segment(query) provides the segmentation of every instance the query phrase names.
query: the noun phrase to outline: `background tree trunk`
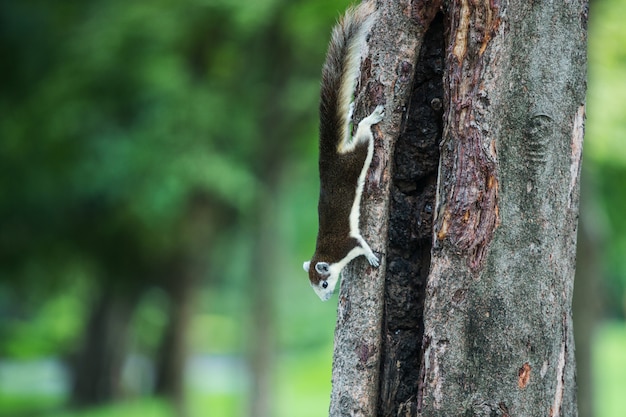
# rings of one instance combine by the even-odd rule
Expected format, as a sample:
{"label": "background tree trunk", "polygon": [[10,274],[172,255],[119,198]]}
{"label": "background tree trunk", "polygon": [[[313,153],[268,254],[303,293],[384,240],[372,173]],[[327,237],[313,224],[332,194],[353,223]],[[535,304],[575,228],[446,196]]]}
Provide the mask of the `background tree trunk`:
{"label": "background tree trunk", "polygon": [[106,403],[118,399],[122,396],[121,378],[128,347],[129,325],[138,297],[139,292],[135,289],[121,290],[114,285],[110,286],[106,285],[92,310],[85,331],[83,345],[72,361],[73,375],[72,397],[71,402],[78,406],[90,406]]}
{"label": "background tree trunk", "polygon": [[581,213],[578,234],[577,266],[573,300],[574,333],[577,369],[578,405],[579,417],[594,417],[594,399],[593,392],[594,384],[592,372],[592,347],[594,339],[594,331],[601,311],[599,279],[602,275],[601,255],[606,247],[608,225],[606,223],[606,218],[598,202],[600,197],[595,191],[597,187],[589,170],[583,169],[581,184],[581,197],[580,201]]}
{"label": "background tree trunk", "polygon": [[260,220],[255,230],[254,261],[255,268],[251,275],[251,310],[253,319],[251,325],[251,335],[252,345],[250,351],[250,364],[252,372],[252,387],[249,415],[251,417],[270,417],[274,415],[272,396],[274,383],[275,341],[276,336],[273,309],[273,272],[277,262],[275,236],[277,227],[275,223],[276,211],[274,203],[275,199],[270,195],[261,196],[258,203],[258,211],[256,219]]}
{"label": "background tree trunk", "polygon": [[[339,298],[330,416],[344,416],[561,415],[576,416],[571,304],[575,262],[580,168],[584,119],[587,1],[581,0],[556,5],[523,2],[451,0],[443,3],[442,14],[444,37],[437,5],[385,1],[369,42],[369,52],[363,64],[357,110],[384,102],[387,116],[376,133],[376,152],[366,183],[362,231],[374,250],[383,252],[381,269],[372,270],[359,260],[346,269]],[[443,91],[436,89],[437,60],[444,62]],[[432,163],[439,157],[435,207]],[[432,150],[443,125],[439,156]],[[438,100],[443,98],[443,118],[438,111]],[[434,226],[429,228],[434,207]]]}
{"label": "background tree trunk", "polygon": [[187,415],[185,400],[185,365],[187,357],[187,337],[192,311],[192,294],[195,286],[189,260],[180,255],[175,258],[170,267],[166,269],[166,274],[164,278],[163,287],[170,297],[170,303],[169,320],[165,329],[159,348],[155,389],[156,394],[169,399],[174,407],[177,417],[183,417]]}

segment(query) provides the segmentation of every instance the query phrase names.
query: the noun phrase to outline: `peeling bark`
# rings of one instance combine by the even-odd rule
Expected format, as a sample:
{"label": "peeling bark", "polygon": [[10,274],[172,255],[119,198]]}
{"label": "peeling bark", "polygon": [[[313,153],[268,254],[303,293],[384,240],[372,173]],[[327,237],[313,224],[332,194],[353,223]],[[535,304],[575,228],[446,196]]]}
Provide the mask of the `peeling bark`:
{"label": "peeling bark", "polygon": [[447,202],[438,206],[436,245],[445,239],[462,254],[467,256],[468,264],[473,271],[483,266],[485,250],[491,241],[498,222],[498,209],[497,202],[498,180],[496,165],[495,139],[485,118],[490,99],[485,83],[488,78],[492,56],[485,53],[500,25],[500,0],[476,2],[462,0],[449,3],[449,40],[445,86],[446,116],[444,138],[442,145],[442,162],[451,165],[442,167],[440,181],[450,186],[439,187],[439,200]]}
{"label": "peeling bark", "polygon": [[[514,0],[449,0],[442,3],[380,0],[380,14],[371,34],[357,94],[356,120],[377,104],[385,104],[386,119],[374,129],[376,141],[375,155],[366,181],[361,219],[363,235],[383,260],[379,269],[369,268],[364,260],[356,260],[345,270],[340,292],[334,354],[330,416],[577,416],[571,308],[574,273],[580,167],[584,129],[587,0],[574,0],[557,4]],[[433,58],[437,32],[443,44],[440,58]],[[442,71],[432,71],[435,60],[443,62]],[[438,76],[442,90],[432,89]]]}

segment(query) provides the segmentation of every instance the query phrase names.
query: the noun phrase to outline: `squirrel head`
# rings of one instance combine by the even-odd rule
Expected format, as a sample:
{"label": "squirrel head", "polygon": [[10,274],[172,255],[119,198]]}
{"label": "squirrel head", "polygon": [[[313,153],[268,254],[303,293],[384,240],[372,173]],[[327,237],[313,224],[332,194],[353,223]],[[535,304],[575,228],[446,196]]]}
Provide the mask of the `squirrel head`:
{"label": "squirrel head", "polygon": [[326,262],[311,260],[303,263],[303,268],[309,275],[310,284],[315,292],[323,302],[330,299],[333,293],[339,278],[340,271],[335,271],[332,265]]}

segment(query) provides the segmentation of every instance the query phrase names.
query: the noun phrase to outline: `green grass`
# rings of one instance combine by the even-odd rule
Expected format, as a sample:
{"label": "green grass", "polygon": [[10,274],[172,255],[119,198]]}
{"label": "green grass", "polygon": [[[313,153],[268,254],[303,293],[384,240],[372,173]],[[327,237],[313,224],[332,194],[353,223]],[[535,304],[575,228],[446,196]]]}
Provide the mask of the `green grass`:
{"label": "green grass", "polygon": [[6,417],[13,416],[28,412],[30,413],[54,409],[59,407],[63,404],[64,398],[57,396],[38,396],[36,397],[24,395],[8,395],[0,392],[0,417],[8,416]]}
{"label": "green grass", "polygon": [[66,411],[50,414],[49,417],[133,417],[137,416],[146,417],[174,417],[174,413],[168,402],[159,399],[149,398],[144,398],[131,401],[78,411]]}
{"label": "green grass", "polygon": [[175,414],[168,402],[164,400],[152,398],[144,398],[93,408],[78,410],[62,410],[63,399],[59,397],[42,397],[12,396],[0,395],[0,416],[7,417],[11,417],[25,415],[34,415],[50,417],[135,417],[139,416],[144,417],[174,417]]}
{"label": "green grass", "polygon": [[283,356],[278,359],[277,384],[275,409],[277,417],[316,417],[328,415],[331,386],[332,345],[326,348],[308,352]]}
{"label": "green grass", "polygon": [[623,417],[626,413],[626,323],[622,322],[604,323],[599,329],[593,346],[594,394],[596,417]]}
{"label": "green grass", "polygon": [[190,417],[235,417],[244,416],[246,400],[242,395],[228,394],[209,394],[197,392],[192,392],[188,394],[188,408]]}

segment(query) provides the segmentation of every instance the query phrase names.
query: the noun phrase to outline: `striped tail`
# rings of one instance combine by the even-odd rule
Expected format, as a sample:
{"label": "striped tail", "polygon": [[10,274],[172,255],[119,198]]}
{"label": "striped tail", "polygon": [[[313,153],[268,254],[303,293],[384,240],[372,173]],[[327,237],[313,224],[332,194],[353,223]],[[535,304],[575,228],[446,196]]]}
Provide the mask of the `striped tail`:
{"label": "striped tail", "polygon": [[370,0],[355,7],[349,8],[333,30],[322,72],[320,107],[320,151],[336,152],[350,140],[350,136],[348,115],[360,67],[361,50],[366,37],[374,21],[376,7],[374,1]]}

